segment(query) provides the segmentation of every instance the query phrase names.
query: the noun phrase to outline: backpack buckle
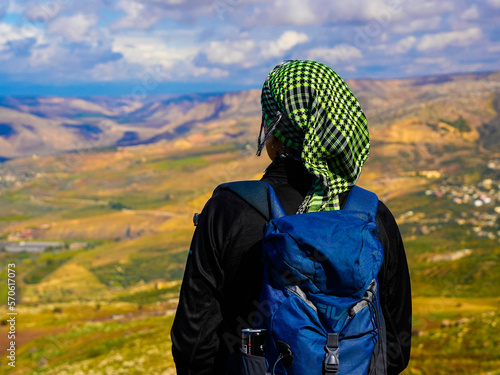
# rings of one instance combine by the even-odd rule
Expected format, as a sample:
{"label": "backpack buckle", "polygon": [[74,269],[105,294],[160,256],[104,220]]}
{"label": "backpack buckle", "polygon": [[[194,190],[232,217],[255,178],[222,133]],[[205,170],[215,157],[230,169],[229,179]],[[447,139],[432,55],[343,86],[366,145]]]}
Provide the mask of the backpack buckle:
{"label": "backpack buckle", "polygon": [[326,352],[324,362],[323,362],[326,375],[327,374],[337,374],[339,368],[338,345],[338,333],[328,333],[327,342],[325,346],[325,350]]}

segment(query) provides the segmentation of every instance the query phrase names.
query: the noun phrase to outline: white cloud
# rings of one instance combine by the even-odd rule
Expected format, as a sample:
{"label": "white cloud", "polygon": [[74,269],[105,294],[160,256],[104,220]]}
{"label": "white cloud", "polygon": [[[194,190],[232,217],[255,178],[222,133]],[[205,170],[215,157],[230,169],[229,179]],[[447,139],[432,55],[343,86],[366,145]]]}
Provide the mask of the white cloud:
{"label": "white cloud", "polygon": [[133,70],[128,62],[123,59],[116,61],[111,61],[95,65],[93,68],[89,69],[87,73],[89,78],[96,81],[106,81],[111,82],[114,80],[128,80],[136,78],[140,76],[144,69],[141,67],[136,67],[135,71]]}
{"label": "white cloud", "polygon": [[276,57],[279,57],[297,45],[309,41],[306,34],[293,31],[285,31],[277,40],[257,42],[249,38],[220,41],[213,41],[209,43],[208,47],[203,50],[209,62],[216,64],[228,65],[237,64],[245,68],[253,66],[257,64],[259,60]]}
{"label": "white cloud", "polygon": [[400,8],[404,14],[405,18],[409,19],[416,18],[426,18],[438,15],[443,15],[451,12],[456,11],[456,5],[455,1],[451,0],[432,0],[412,1],[396,0],[396,4],[397,3],[401,4]]}
{"label": "white cloud", "polygon": [[300,0],[280,0],[276,2],[279,4],[277,7],[282,9],[283,13],[281,16],[289,23],[296,25],[305,25],[310,24],[316,21],[317,17],[306,1]]}
{"label": "white cloud", "polygon": [[[309,25],[317,25],[328,23],[346,24],[352,21],[359,21],[364,22],[373,21],[385,26],[391,21],[400,17],[402,11],[401,0],[356,0],[342,1],[320,0],[311,1],[295,0],[277,0],[273,1],[263,0],[252,0],[252,12],[248,12],[250,7],[240,6],[233,7],[234,19],[242,20],[247,27],[286,25],[304,26]],[[229,3],[237,2],[242,4],[242,0],[214,0]]]}
{"label": "white cloud", "polygon": [[48,32],[52,34],[61,35],[67,39],[74,42],[80,42],[86,40],[88,36],[89,29],[93,26],[97,24],[97,19],[91,15],[85,15],[80,13],[75,15],[67,17],[59,17],[49,23],[48,28]]}
{"label": "white cloud", "polygon": [[23,9],[23,6],[17,2],[12,1],[8,0],[0,0],[0,8],[4,8],[6,13],[22,13]]}
{"label": "white cloud", "polygon": [[491,6],[495,8],[500,8],[500,0],[487,0],[487,3]]}
{"label": "white cloud", "polygon": [[387,33],[383,33],[380,37],[380,41],[383,42],[387,42],[389,39],[389,34]]}
{"label": "white cloud", "polygon": [[47,43],[45,36],[45,30],[42,28],[38,28],[31,24],[27,26],[20,26],[2,23],[0,23],[0,60],[5,61],[15,57],[16,53],[22,51],[22,55],[26,56],[30,56],[35,47],[41,44]]}
{"label": "white cloud", "polygon": [[36,24],[45,24],[56,17],[64,8],[64,4],[60,1],[54,1],[49,3],[35,2],[34,1],[29,3],[22,6],[22,11],[27,19]]}
{"label": "white cloud", "polygon": [[[315,6],[314,8],[317,18],[315,22],[330,22],[335,21],[339,23],[351,23],[351,21],[360,21],[364,23],[359,27],[366,28],[375,27],[376,24],[382,28],[391,27],[394,25],[400,25],[401,21],[405,23],[402,27],[411,24],[414,30],[423,30],[429,27],[434,28],[436,23],[441,19],[441,16],[456,10],[456,5],[453,0],[423,0],[419,1],[397,0],[360,0],[338,1],[324,0],[314,2]],[[397,31],[401,33],[407,33],[407,31]]]}
{"label": "white cloud", "polygon": [[500,52],[500,45],[498,44],[494,45],[493,45],[488,48],[488,52]]}
{"label": "white cloud", "polygon": [[226,70],[224,70],[217,68],[195,67],[194,66],[191,70],[192,75],[195,77],[203,76],[207,76],[213,78],[222,78],[227,77],[231,74]]}
{"label": "white cloud", "polygon": [[315,10],[318,17],[323,21],[349,22],[350,21],[375,22],[383,27],[387,26],[390,22],[401,18],[403,8],[405,7],[402,0],[360,0],[338,1],[325,0],[320,2],[315,2]]}
{"label": "white cloud", "polygon": [[374,0],[353,0],[349,1],[342,1],[342,5],[344,13],[351,12],[355,13],[350,18],[354,20],[358,19],[364,21],[369,21],[371,20],[379,22],[383,26],[387,25],[388,23],[400,18],[401,12],[401,8],[400,8],[402,1],[398,0],[394,1]]}
{"label": "white cloud", "polygon": [[461,19],[466,20],[477,20],[479,17],[479,12],[477,7],[475,4],[473,5],[462,13],[460,17]]}
{"label": "white cloud", "polygon": [[187,63],[192,61],[199,51],[196,47],[185,47],[177,48],[169,47],[160,39],[153,37],[132,37],[120,36],[114,38],[112,45],[112,51],[117,52],[122,54],[124,59],[131,63],[137,63],[144,66],[148,66],[159,65],[167,68],[171,68],[177,63]]}
{"label": "white cloud", "polygon": [[[235,0],[215,0],[216,3],[220,3],[227,4],[227,8],[232,14],[233,19],[242,20],[247,26],[256,27],[263,25],[269,26],[278,25],[289,25],[302,26],[316,23],[323,18],[316,12],[311,3],[303,0],[277,0],[273,1],[261,0],[254,1],[252,5],[253,11],[249,12],[248,7],[239,5],[246,2]],[[234,7],[230,4],[237,4]]]}
{"label": "white cloud", "polygon": [[417,47],[418,51],[436,50],[440,50],[448,46],[466,46],[470,45],[481,38],[483,35],[481,30],[477,27],[472,27],[468,29],[463,31],[458,31],[446,32],[434,34],[427,34],[423,36],[420,42]]}
{"label": "white cloud", "polygon": [[407,73],[414,75],[444,74],[450,73],[465,72],[475,72],[489,70],[493,70],[488,64],[477,62],[479,63],[472,63],[468,64],[458,63],[455,59],[443,57],[436,58],[423,58],[415,60],[415,65],[408,66]]}
{"label": "white cloud", "polygon": [[157,23],[162,18],[162,12],[158,11],[155,7],[146,7],[143,3],[132,0],[120,0],[117,7],[123,10],[126,14],[126,15],[112,26],[115,29],[135,28],[142,29],[148,29]]}
{"label": "white cloud", "polygon": [[343,44],[333,47],[335,48],[317,48],[309,50],[307,57],[308,59],[320,61],[324,61],[330,64],[335,64],[338,62],[348,62],[353,59],[357,59],[363,57],[361,50],[351,45]]}
{"label": "white cloud", "polygon": [[11,54],[8,54],[2,51],[7,50],[8,46],[9,40],[6,36],[11,35],[12,29],[11,25],[0,23],[0,61],[5,60],[11,57]]}
{"label": "white cloud", "polygon": [[287,51],[299,44],[307,42],[309,38],[306,34],[293,31],[286,31],[275,41],[266,41],[261,44],[261,55],[263,58],[274,57],[280,57]]}
{"label": "white cloud", "polygon": [[44,29],[36,27],[32,25],[26,26],[15,26],[10,24],[0,23],[0,44],[6,44],[10,42],[15,42],[20,41],[26,39],[36,39],[38,43],[39,41],[43,40]]}
{"label": "white cloud", "polygon": [[410,49],[411,50],[417,41],[416,37],[412,36],[409,36],[405,38],[400,40],[396,43],[387,47],[387,53],[390,55],[395,55],[407,53]]}
{"label": "white cloud", "polygon": [[434,58],[419,58],[415,59],[415,63],[417,64],[421,64],[432,65],[437,64],[443,66],[449,65],[450,64],[450,60],[448,58],[444,57],[438,57]]}
{"label": "white cloud", "polygon": [[56,44],[50,44],[41,48],[37,48],[33,49],[30,60],[30,64],[34,67],[46,65],[46,66],[50,66],[52,62],[58,60],[62,60],[64,55],[66,54],[62,48]]}
{"label": "white cloud", "polygon": [[[75,44],[63,41],[61,37],[51,35],[46,27],[27,22],[20,26],[0,23],[0,60],[6,61],[3,66],[4,72],[30,74],[32,78],[38,76],[42,82],[53,79],[70,80],[75,77],[82,78],[86,69],[95,65],[120,58],[119,54],[113,54],[110,50],[110,46],[105,39],[96,40],[95,43]],[[81,31],[86,28],[74,27],[73,31],[77,30]],[[78,40],[77,34],[72,35]],[[80,25],[75,22],[75,27]]]}
{"label": "white cloud", "polygon": [[112,61],[94,66],[92,69],[88,70],[88,76],[94,80],[99,81],[106,81],[138,79],[141,81],[142,87],[147,90],[156,88],[158,84],[171,81],[180,81],[187,78],[207,77],[217,79],[229,76],[229,71],[217,68],[211,68],[196,66],[193,62],[186,60],[187,61],[172,60],[170,66],[158,65],[150,65],[146,66],[138,63],[134,63],[121,59],[122,60]]}
{"label": "white cloud", "polygon": [[237,40],[215,41],[210,42],[209,46],[204,51],[208,60],[212,63],[227,65],[232,64],[239,64],[244,67],[255,65],[256,55],[256,49],[257,45],[255,41],[248,39],[246,40]]}
{"label": "white cloud", "polygon": [[14,29],[11,24],[0,23],[0,48],[1,50],[2,46],[6,47],[10,40],[11,41],[18,40],[22,38],[20,34],[19,33],[14,31]]}
{"label": "white cloud", "polygon": [[417,19],[409,21],[406,20],[394,26],[393,31],[400,34],[406,34],[413,33],[417,31],[426,30],[433,30],[439,27],[441,20],[441,16],[433,16],[433,17]]}

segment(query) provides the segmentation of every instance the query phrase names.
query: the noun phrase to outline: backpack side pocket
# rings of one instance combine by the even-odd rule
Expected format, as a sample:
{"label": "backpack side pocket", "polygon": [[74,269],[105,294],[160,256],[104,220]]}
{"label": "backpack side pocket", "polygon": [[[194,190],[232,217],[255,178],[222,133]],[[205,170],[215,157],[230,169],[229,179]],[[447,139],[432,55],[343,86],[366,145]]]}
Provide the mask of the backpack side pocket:
{"label": "backpack side pocket", "polygon": [[239,364],[240,370],[240,375],[265,375],[267,371],[267,367],[266,360],[264,356],[250,355],[246,353],[240,348]]}

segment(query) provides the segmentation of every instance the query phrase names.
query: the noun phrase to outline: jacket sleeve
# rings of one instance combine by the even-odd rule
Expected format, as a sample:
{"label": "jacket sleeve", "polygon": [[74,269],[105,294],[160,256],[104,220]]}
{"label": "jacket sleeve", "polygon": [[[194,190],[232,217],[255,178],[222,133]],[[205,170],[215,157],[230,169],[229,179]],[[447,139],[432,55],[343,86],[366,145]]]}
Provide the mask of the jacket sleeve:
{"label": "jacket sleeve", "polygon": [[377,221],[379,229],[379,238],[384,248],[384,261],[379,275],[381,304],[386,326],[388,370],[389,375],[401,373],[408,364],[410,356],[412,321],[412,310],[410,276],[404,247],[398,227],[392,214],[384,204],[380,202],[377,217]]}
{"label": "jacket sleeve", "polygon": [[190,374],[213,374],[219,347],[219,337],[217,333],[222,322],[221,305],[222,298],[220,289],[224,280],[224,274],[219,259],[220,242],[224,233],[218,233],[214,227],[212,218],[216,210],[212,200],[209,200],[199,216],[199,222],[192,239],[180,293],[179,303],[171,331],[172,351],[178,375]]}
{"label": "jacket sleeve", "polygon": [[246,202],[227,190],[218,188],[203,209],[193,236],[184,274],[178,307],[171,332],[172,344],[172,351],[178,374],[222,374],[228,366],[234,365],[235,355],[241,344],[240,329],[252,326],[254,310],[261,290],[262,270],[261,258],[262,252],[261,239],[266,220],[262,215]]}

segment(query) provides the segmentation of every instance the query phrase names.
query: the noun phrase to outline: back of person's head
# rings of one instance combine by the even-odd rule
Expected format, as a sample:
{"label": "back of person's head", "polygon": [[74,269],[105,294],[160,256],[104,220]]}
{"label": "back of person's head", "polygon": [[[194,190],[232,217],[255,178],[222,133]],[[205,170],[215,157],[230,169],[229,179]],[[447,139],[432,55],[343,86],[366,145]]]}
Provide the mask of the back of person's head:
{"label": "back of person's head", "polygon": [[261,96],[264,129],[267,135],[273,135],[287,147],[299,154],[302,162],[308,171],[316,177],[312,187],[297,213],[327,210],[335,210],[340,208],[338,194],[346,191],[355,185],[370,149],[367,120],[357,100],[343,79],[329,67],[321,63],[307,60],[288,60],[276,66],[269,74],[264,83]]}

